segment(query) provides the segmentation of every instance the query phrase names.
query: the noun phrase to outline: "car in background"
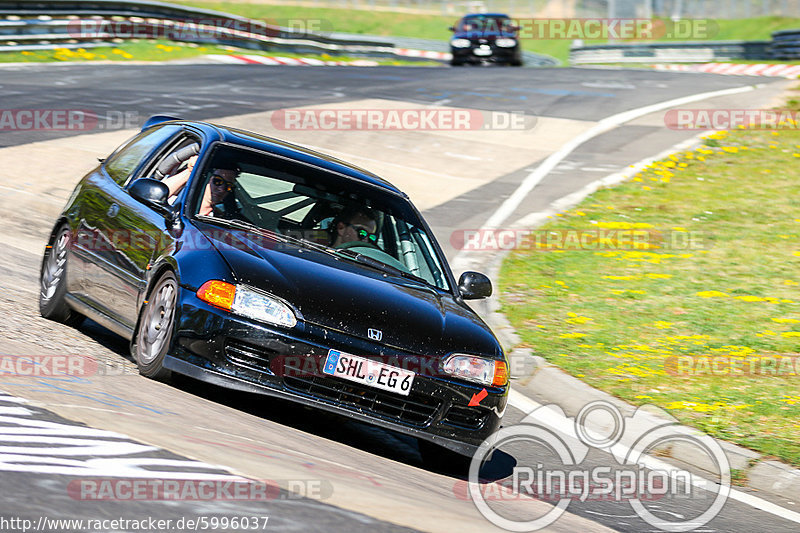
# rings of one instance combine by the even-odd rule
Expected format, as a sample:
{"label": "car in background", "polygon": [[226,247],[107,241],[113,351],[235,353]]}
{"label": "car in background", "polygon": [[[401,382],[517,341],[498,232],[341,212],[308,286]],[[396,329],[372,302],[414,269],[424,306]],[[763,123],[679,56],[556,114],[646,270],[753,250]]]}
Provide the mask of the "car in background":
{"label": "car in background", "polygon": [[518,66],[523,65],[518,29],[508,15],[497,13],[482,13],[478,14],[469,14],[460,19],[456,25],[450,28],[453,33],[450,43],[452,57],[450,65],[457,66],[469,63],[474,64],[491,63]]}
{"label": "car in background", "polygon": [[[75,325],[86,316],[129,340],[131,353],[142,375],[164,381],[174,372],[223,387],[285,399],[419,438],[423,458],[440,467],[442,458],[467,457],[499,427],[509,392],[507,359],[497,338],[464,300],[488,297],[493,289],[487,276],[467,271],[456,281],[432,232],[406,194],[378,176],[328,156],[272,138],[207,123],[156,116],[147,121],[142,130],[81,179],[55,223],[42,260],[39,305],[42,316]],[[188,176],[177,192],[164,182],[180,175]]]}

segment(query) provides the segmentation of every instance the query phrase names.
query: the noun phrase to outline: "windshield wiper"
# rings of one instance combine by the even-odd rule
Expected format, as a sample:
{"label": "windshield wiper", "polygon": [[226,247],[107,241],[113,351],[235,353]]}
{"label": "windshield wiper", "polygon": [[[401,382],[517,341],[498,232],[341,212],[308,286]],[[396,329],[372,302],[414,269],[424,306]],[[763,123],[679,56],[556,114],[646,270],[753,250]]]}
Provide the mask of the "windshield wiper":
{"label": "windshield wiper", "polygon": [[428,285],[430,284],[425,279],[371,257],[349,249],[332,249],[337,253],[343,255],[360,263],[382,271],[393,275],[409,279]]}
{"label": "windshield wiper", "polygon": [[238,219],[226,219],[215,217],[210,217],[202,215],[196,215],[206,222],[216,223],[238,229],[250,231],[254,231],[260,234],[265,234],[278,240],[284,242],[288,242],[287,238],[283,235],[271,230],[266,229],[250,222]]}

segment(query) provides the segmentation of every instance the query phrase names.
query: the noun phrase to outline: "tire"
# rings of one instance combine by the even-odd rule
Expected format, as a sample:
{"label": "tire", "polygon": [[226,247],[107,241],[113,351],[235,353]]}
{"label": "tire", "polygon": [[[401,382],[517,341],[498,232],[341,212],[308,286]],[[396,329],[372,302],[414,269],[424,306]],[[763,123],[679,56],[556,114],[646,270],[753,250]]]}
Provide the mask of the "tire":
{"label": "tire", "polygon": [[419,452],[423,462],[426,467],[431,470],[439,473],[465,475],[469,470],[472,457],[462,455],[426,440],[421,439],[417,439]]}
{"label": "tire", "polygon": [[164,360],[171,343],[175,321],[178,287],[176,277],[172,272],[168,271],[160,277],[149,294],[149,298],[141,309],[135,336],[131,346],[132,355],[138,367],[140,374],[159,381],[168,381],[171,375],[171,371],[163,367]]}
{"label": "tire", "polygon": [[76,327],[83,321],[84,317],[69,307],[66,301],[66,277],[68,266],[68,254],[71,237],[70,228],[62,224],[48,243],[43,259],[40,274],[40,287],[39,304],[40,314],[45,318]]}
{"label": "tire", "polygon": [[459,61],[451,60],[450,65],[454,67],[456,67],[463,66],[465,64],[461,61]]}

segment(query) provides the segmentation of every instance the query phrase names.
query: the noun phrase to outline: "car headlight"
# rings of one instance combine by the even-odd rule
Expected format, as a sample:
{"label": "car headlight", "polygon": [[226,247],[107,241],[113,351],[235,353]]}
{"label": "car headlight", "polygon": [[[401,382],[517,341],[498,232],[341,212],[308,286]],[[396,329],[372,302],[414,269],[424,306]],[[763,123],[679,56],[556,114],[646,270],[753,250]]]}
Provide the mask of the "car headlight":
{"label": "car headlight", "polygon": [[509,38],[499,38],[495,40],[495,42],[496,46],[504,48],[510,48],[516,46],[517,42],[515,39]]}
{"label": "car headlight", "polygon": [[508,369],[505,362],[472,355],[454,354],[447,357],[443,362],[442,369],[445,373],[458,378],[489,386],[505,386],[508,382]]}
{"label": "car headlight", "polygon": [[197,292],[198,298],[212,305],[229,311],[235,314],[256,320],[290,328],[295,326],[297,322],[294,312],[284,303],[275,297],[268,294],[243,285],[235,285],[219,280],[210,280],[203,284]]}
{"label": "car headlight", "polygon": [[468,39],[461,38],[452,39],[450,43],[452,47],[457,48],[464,48],[469,47],[471,43]]}

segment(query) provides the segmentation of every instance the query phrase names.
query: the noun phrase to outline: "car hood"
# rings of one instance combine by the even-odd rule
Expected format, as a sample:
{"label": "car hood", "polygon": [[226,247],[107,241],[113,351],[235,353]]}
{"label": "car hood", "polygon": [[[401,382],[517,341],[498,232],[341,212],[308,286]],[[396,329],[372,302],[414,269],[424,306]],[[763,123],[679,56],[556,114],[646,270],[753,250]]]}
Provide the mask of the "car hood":
{"label": "car hood", "polygon": [[338,258],[326,253],[276,241],[264,235],[242,230],[232,230],[221,233],[219,227],[200,222],[198,227],[214,245],[229,265],[237,281],[263,290],[284,300],[292,306],[302,321],[374,342],[368,335],[368,329],[381,330],[381,344],[405,351],[423,355],[440,355],[456,352],[462,352],[499,357],[502,353],[496,338],[478,316],[457,302],[452,295],[412,280],[395,276],[343,258]]}

